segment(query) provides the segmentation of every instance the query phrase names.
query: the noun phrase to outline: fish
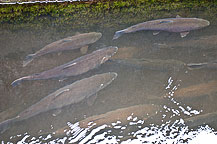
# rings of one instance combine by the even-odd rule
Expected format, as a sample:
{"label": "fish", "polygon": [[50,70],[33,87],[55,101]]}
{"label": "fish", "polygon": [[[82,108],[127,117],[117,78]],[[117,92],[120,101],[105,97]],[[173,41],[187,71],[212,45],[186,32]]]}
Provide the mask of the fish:
{"label": "fish", "polygon": [[197,115],[189,118],[184,119],[186,125],[190,127],[195,127],[200,126],[204,124],[209,124],[214,122],[216,125],[217,113],[217,112],[211,112],[213,113],[209,113]]}
{"label": "fish", "polygon": [[112,56],[117,52],[118,48],[115,46],[109,46],[92,52],[92,53],[82,56],[71,61],[67,63],[56,67],[46,71],[40,72],[42,73],[37,73],[19,78],[15,80],[10,84],[13,86],[15,86],[19,84],[23,81],[28,80],[38,80],[56,78],[62,78],[66,77],[79,75],[84,73],[99,66],[104,63]]}
{"label": "fish", "polygon": [[[91,116],[85,119],[78,122],[80,128],[88,128],[92,129],[99,126],[106,124],[108,127],[112,127],[112,123],[119,121],[120,121],[122,125],[125,125],[129,123],[130,121],[130,117],[136,117],[140,120],[145,120],[155,115],[160,108],[160,106],[159,105],[147,104],[139,104],[141,105],[136,105],[124,108],[117,109],[103,114]],[[65,132],[66,131],[71,129],[67,126],[64,127],[59,129],[54,132],[56,136],[57,135],[63,135]]]}
{"label": "fish", "polygon": [[186,67],[186,63],[185,63],[181,61],[170,59],[166,60],[156,59],[115,59],[117,60],[113,60],[113,61],[118,63],[121,64],[128,66],[135,67],[135,68],[155,70],[166,71],[177,70],[182,69]]}
{"label": "fish", "polygon": [[154,45],[160,48],[189,48],[189,47],[194,48],[209,49],[210,47],[212,48],[216,46],[217,44],[217,35],[210,35],[208,36],[203,36],[196,38],[186,39],[179,41],[171,41],[167,43],[154,43]]}
{"label": "fish", "polygon": [[180,34],[182,38],[186,36],[189,32],[190,31],[199,29],[210,25],[210,22],[206,20],[198,18],[183,18],[177,15],[176,18],[170,18],[160,19],[149,21],[148,21],[134,25],[122,30],[115,32],[115,36],[114,34],[113,39],[117,39],[124,34],[144,30],[150,30],[154,31],[153,34],[154,35],[160,34],[159,33],[160,31],[164,31],[171,32],[180,33]]}
{"label": "fish", "polygon": [[199,63],[188,63],[187,66],[191,69],[205,69],[203,68],[208,69],[217,69],[217,60],[212,60],[214,61]]}
{"label": "fish", "polygon": [[[36,58],[50,53],[63,51],[68,50],[72,50],[80,48],[83,48],[80,50],[84,52],[82,53],[86,53],[87,50],[88,44],[91,44],[95,42],[101,38],[103,34],[95,32],[91,32],[89,33],[77,34],[77,35],[65,38],[54,42],[47,45],[38,51],[33,54],[31,54],[27,55],[25,60],[23,62],[23,67],[27,66],[31,61]],[[85,48],[86,50],[84,50]]]}
{"label": "fish", "polygon": [[204,83],[194,85],[179,89],[175,91],[174,96],[174,97],[179,98],[184,98],[195,97],[199,96],[208,95],[212,93],[217,92],[217,80],[214,80]]}
{"label": "fish", "polygon": [[92,96],[110,84],[117,77],[117,73],[113,72],[109,72],[107,73],[99,74],[86,78],[77,81],[71,84],[61,88],[50,94],[42,99],[19,114],[15,117],[11,119],[9,119],[0,123],[0,132],[3,132],[8,129],[11,125],[18,121],[21,121],[29,118],[39,114],[45,112],[56,109],[59,109],[65,106],[78,103],[85,99],[90,98],[88,97]]}

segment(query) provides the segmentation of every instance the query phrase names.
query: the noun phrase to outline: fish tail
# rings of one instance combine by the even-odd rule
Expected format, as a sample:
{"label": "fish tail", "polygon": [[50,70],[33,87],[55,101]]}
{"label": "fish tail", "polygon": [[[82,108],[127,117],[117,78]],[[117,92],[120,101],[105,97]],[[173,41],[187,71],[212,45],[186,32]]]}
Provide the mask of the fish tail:
{"label": "fish tail", "polygon": [[209,63],[191,63],[187,64],[187,67],[192,70],[193,69],[198,69],[203,68]]}
{"label": "fish tail", "polygon": [[113,36],[113,40],[116,39],[117,39],[126,32],[124,31],[126,30],[122,30],[115,32],[115,35]]}
{"label": "fish tail", "polygon": [[27,55],[25,60],[23,62],[23,67],[24,67],[31,62],[34,58],[34,56],[37,54],[31,54]]}
{"label": "fish tail", "polygon": [[13,123],[15,123],[16,119],[17,118],[11,118],[13,119],[9,119],[4,121],[0,123],[0,134],[4,133],[6,130],[10,128]]}
{"label": "fish tail", "polygon": [[13,82],[10,84],[14,87],[20,84],[22,81],[27,80],[31,77],[29,76],[24,76],[26,77],[22,77],[13,81]]}

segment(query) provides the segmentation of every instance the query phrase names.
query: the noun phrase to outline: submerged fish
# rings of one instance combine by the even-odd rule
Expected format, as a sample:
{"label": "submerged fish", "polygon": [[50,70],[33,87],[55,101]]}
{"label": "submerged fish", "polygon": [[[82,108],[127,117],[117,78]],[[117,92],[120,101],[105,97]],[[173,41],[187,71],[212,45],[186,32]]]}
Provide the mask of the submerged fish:
{"label": "submerged fish", "polygon": [[134,25],[123,30],[117,31],[114,36],[113,39],[117,39],[118,38],[122,35],[126,33],[129,33],[144,30],[149,30],[156,31],[152,34],[155,35],[156,35],[161,31],[173,32],[180,33],[181,37],[185,37],[189,32],[189,31],[199,29],[207,26],[211,23],[208,21],[203,19],[195,18],[182,18],[179,16],[175,17],[177,18],[170,18],[154,20],[141,23]]}
{"label": "submerged fish", "polygon": [[186,97],[194,97],[198,96],[207,95],[212,93],[217,92],[217,81],[215,80],[216,81],[211,81],[204,83],[199,84],[190,86],[188,87],[179,89],[175,91],[174,96],[175,97],[185,98]]}
{"label": "submerged fish", "polygon": [[[137,117],[138,120],[145,120],[156,114],[160,107],[158,105],[148,104],[142,104],[144,105],[139,105],[131,106],[126,108],[122,108],[102,114],[89,117],[79,122],[79,127],[82,128],[92,128],[100,126],[105,124],[111,127],[113,122],[115,122],[120,121],[122,125],[125,125],[129,123],[131,119],[130,117]],[[69,127],[67,125],[66,127],[59,129],[54,133],[57,135],[63,135],[67,129],[68,131],[69,129]]]}
{"label": "submerged fish", "polygon": [[27,55],[26,59],[23,63],[23,66],[25,66],[31,62],[34,58],[50,53],[62,51],[67,50],[71,50],[80,48],[85,47],[87,48],[87,45],[95,42],[101,38],[102,34],[101,33],[93,32],[89,32],[91,33],[86,33],[80,34],[73,36],[62,39],[54,42],[50,44],[49,44],[43,48],[36,52],[37,53]]}
{"label": "submerged fish", "polygon": [[187,46],[187,48],[191,47],[196,48],[201,48],[208,49],[209,47],[213,47],[212,48],[217,45],[217,35],[211,35],[209,36],[202,36],[198,38],[184,39],[186,40],[176,41],[171,41],[168,43],[154,43],[154,45],[158,46],[156,47],[165,48],[174,48],[181,47],[186,48]]}
{"label": "submerged fish", "polygon": [[14,118],[4,121],[0,123],[0,132],[2,132],[8,128],[12,124],[18,121],[24,120],[46,111],[47,111],[60,108],[68,105],[78,103],[82,101],[82,100],[91,96],[95,94],[99,91],[104,88],[108,85],[117,77],[117,73],[111,72],[107,73],[106,73],[95,75],[91,77],[80,80],[73,83],[62,88],[61,88],[45,97],[35,104],[31,106],[19,114]]}
{"label": "submerged fish", "polygon": [[210,113],[202,114],[188,118],[184,119],[186,125],[190,127],[194,127],[203,125],[204,124],[209,124],[214,122],[216,125],[217,120],[216,122],[217,118],[217,112],[212,112],[214,113]]}
{"label": "submerged fish", "polygon": [[80,57],[74,60],[67,63],[54,68],[43,72],[34,74],[27,76],[22,77],[16,80],[11,83],[12,86],[15,86],[21,82],[25,80],[34,80],[47,79],[59,77],[64,78],[62,77],[74,76],[85,73],[86,72],[92,69],[93,69],[107,61],[109,58],[117,52],[118,48],[113,46],[111,46],[109,47],[103,48],[95,51],[91,53]]}
{"label": "submerged fish", "polygon": [[217,60],[214,60],[214,61],[199,63],[188,63],[187,66],[191,69],[200,69],[204,68],[209,69],[217,69]]}
{"label": "submerged fish", "polygon": [[121,64],[137,68],[147,69],[154,70],[167,71],[174,70],[178,70],[183,68],[187,65],[184,62],[176,60],[170,59],[166,60],[156,59],[120,59],[118,60],[112,60],[114,61]]}

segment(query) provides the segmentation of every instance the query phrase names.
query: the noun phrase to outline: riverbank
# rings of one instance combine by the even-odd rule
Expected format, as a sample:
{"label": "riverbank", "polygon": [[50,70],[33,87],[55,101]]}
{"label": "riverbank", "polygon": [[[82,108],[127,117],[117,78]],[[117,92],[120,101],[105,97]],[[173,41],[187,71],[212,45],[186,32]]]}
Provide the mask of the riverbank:
{"label": "riverbank", "polygon": [[[97,26],[102,27],[114,27],[126,24],[133,24],[144,21],[152,19],[168,17],[174,17],[178,15],[185,17],[185,16],[198,17],[208,19],[215,22],[217,18],[213,20],[214,15],[217,15],[217,1],[212,1],[204,0],[198,1],[176,0],[176,2],[172,2],[169,0],[151,0],[153,1],[145,0],[108,0],[110,1],[103,0],[99,1],[73,2],[49,3],[20,4],[6,5],[0,5],[0,23],[8,27],[8,26],[16,28],[24,27],[27,28],[38,29],[53,26],[69,26],[75,28],[81,28]],[[193,15],[196,14],[192,11],[198,11],[197,15]]]}

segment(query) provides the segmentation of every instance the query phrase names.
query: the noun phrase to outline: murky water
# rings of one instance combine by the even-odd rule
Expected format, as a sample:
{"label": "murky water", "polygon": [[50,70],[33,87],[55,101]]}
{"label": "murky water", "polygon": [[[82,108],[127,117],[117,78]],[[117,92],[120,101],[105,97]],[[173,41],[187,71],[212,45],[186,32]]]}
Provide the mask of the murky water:
{"label": "murky water", "polygon": [[[217,112],[216,100],[217,89],[213,88],[217,86],[215,82],[209,85],[209,81],[217,81],[217,69],[207,69],[209,68],[191,70],[186,68],[176,68],[167,71],[159,69],[155,70],[117,63],[114,59],[160,59],[164,60],[171,59],[181,61],[185,63],[200,63],[215,60],[217,56],[216,45],[217,38],[216,34],[217,26],[211,23],[208,27],[190,32],[185,38],[181,38],[179,34],[175,33],[162,32],[154,37],[151,31],[142,31],[124,35],[118,39],[111,41],[115,31],[128,27],[123,25],[118,29],[78,29],[66,30],[52,26],[48,29],[36,31],[26,30],[19,30],[13,31],[9,29],[1,29],[0,33],[0,54],[1,58],[0,69],[0,122],[14,117],[22,111],[56,90],[66,85],[90,76],[107,72],[115,72],[119,75],[110,85],[97,93],[97,97],[92,105],[88,105],[86,100],[79,103],[61,108],[61,112],[54,110],[42,113],[26,120],[21,121],[14,124],[0,136],[2,143],[10,142],[14,143],[18,142],[23,143],[43,143],[47,142],[54,143],[156,143],[194,143],[198,138],[205,137],[207,139],[216,140],[216,132],[217,124],[215,120],[215,115],[206,117],[200,121],[198,117],[192,123],[190,118],[200,115]],[[49,54],[37,58],[26,67],[22,67],[22,62],[28,54],[33,53],[50,43],[66,37],[74,35],[78,32],[82,33],[92,31],[101,32],[103,35],[101,39],[95,43],[89,46],[88,53],[106,46],[116,46],[120,49],[110,60],[95,69],[81,75],[67,78],[63,80],[53,79],[46,80],[26,81],[15,87],[10,86],[11,82],[20,77],[50,69],[56,66],[63,64],[83,55],[78,50]],[[79,127],[78,122],[92,116],[96,116],[91,121],[101,124],[94,126],[91,123],[89,126]],[[130,107],[139,105],[150,106],[147,112],[139,107],[131,112]],[[117,120],[117,116],[130,111],[130,114]],[[65,127],[66,131],[59,133],[55,131]],[[158,106],[158,109],[154,110],[154,106]],[[189,94],[185,88],[189,88]],[[202,42],[197,45],[198,41]]]}

